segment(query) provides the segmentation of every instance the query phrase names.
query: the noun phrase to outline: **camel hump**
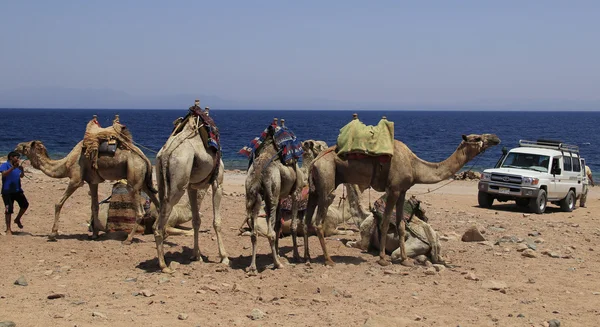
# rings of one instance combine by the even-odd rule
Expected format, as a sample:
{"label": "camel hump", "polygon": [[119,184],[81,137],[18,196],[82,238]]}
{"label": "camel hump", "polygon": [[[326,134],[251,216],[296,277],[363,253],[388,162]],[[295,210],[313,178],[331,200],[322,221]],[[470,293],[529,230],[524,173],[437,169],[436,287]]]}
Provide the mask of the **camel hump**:
{"label": "camel hump", "polygon": [[337,152],[340,157],[354,154],[358,155],[379,156],[393,156],[394,152],[394,123],[388,120],[384,117],[376,126],[366,125],[356,117],[341,129],[337,139]]}

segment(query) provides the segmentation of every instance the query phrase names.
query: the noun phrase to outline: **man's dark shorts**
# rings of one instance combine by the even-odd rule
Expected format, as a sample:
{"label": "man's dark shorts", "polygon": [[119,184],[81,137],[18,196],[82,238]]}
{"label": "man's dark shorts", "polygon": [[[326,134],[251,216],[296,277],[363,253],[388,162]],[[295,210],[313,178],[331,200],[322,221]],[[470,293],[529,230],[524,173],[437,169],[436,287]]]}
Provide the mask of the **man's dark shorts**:
{"label": "man's dark shorts", "polygon": [[21,209],[26,209],[29,205],[29,204],[23,192],[17,192],[19,193],[14,193],[2,194],[2,196],[5,206],[5,214],[12,214],[14,210],[14,202],[16,201]]}

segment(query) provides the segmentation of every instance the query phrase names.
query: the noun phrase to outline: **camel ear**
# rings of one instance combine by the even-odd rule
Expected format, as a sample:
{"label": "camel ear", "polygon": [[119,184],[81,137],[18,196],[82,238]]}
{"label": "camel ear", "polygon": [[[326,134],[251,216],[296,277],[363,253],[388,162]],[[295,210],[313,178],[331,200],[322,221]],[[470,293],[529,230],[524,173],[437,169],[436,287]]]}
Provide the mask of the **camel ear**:
{"label": "camel ear", "polygon": [[465,141],[467,141],[467,137],[464,133],[462,136],[462,139]]}
{"label": "camel ear", "polygon": [[32,148],[34,148],[36,146],[37,142],[38,141],[31,141],[30,146]]}

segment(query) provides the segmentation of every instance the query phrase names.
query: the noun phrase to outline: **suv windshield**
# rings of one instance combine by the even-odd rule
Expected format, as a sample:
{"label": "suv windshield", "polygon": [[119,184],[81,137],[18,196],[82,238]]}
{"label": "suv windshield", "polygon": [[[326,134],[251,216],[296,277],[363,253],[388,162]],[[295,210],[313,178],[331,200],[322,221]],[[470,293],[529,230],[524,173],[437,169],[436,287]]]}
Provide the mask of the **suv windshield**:
{"label": "suv windshield", "polygon": [[549,156],[532,154],[516,153],[513,152],[508,154],[501,167],[508,168],[516,168],[533,170],[541,172],[548,172],[550,159]]}

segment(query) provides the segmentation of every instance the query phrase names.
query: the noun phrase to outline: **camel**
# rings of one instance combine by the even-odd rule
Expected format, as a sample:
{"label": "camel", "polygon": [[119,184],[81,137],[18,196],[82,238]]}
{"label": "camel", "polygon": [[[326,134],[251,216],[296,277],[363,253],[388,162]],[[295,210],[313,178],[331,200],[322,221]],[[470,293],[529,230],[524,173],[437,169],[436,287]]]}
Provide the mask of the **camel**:
{"label": "camel", "polygon": [[[178,204],[174,206],[167,223],[167,233],[170,235],[184,235],[189,236],[193,235],[193,231],[178,228],[178,226],[188,222],[192,220],[192,214],[191,207],[188,200],[184,196]],[[153,226],[159,214],[159,211],[155,205],[151,202],[150,207],[146,212],[140,225],[137,225],[138,231],[139,232],[148,234],[153,233]],[[98,219],[93,222],[95,229],[105,232],[108,232],[108,220],[110,201],[104,200],[99,205],[99,210]]]}
{"label": "camel", "polygon": [[[93,168],[92,162],[84,154],[83,141],[79,142],[66,157],[58,160],[53,160],[49,158],[46,148],[41,141],[20,142],[14,150],[29,158],[33,167],[40,170],[49,177],[56,178],[69,178],[69,183],[61,199],[55,205],[55,219],[49,239],[55,241],[58,234],[58,224],[62,207],[68,198],[87,181],[90,188],[92,217],[91,221],[97,219],[98,211],[98,184],[108,180],[126,179],[132,187],[133,196],[139,199],[139,190],[144,191],[155,205],[159,205],[152,182],[152,167],[150,162],[136,146],[134,151],[117,148],[114,156],[99,156],[97,160],[97,169]],[[132,242],[135,229],[134,228],[123,243],[128,245]],[[136,211],[136,219],[140,222],[143,215],[141,205]],[[98,230],[93,229],[92,239],[98,237]]]}
{"label": "camel", "polygon": [[[428,162],[419,158],[402,142],[394,140],[393,156],[386,162],[377,157],[367,157],[356,159],[342,160],[335,152],[335,146],[321,153],[313,162],[309,177],[310,190],[304,226],[315,225],[324,256],[326,265],[334,265],[333,261],[327,252],[322,225],[328,209],[328,197],[340,183],[347,183],[356,184],[361,188],[371,187],[377,191],[387,193],[386,209],[381,224],[380,244],[387,244],[387,237],[391,213],[396,207],[396,227],[400,242],[400,255],[403,265],[409,265],[413,263],[407,259],[404,241],[405,236],[405,222],[401,215],[407,190],[415,184],[428,184],[440,182],[452,176],[470,160],[490,147],[499,144],[501,140],[495,135],[491,134],[475,135],[462,135],[463,139],[454,153],[444,161],[437,163]],[[305,261],[309,262],[308,233],[304,234],[305,251],[304,255]],[[379,265],[390,265],[385,259],[385,247],[381,247]],[[311,219],[318,205],[318,210],[314,221]]]}
{"label": "camel", "polygon": [[245,184],[246,192],[246,204],[247,220],[251,224],[252,260],[247,272],[252,275],[256,273],[256,256],[258,231],[257,226],[257,217],[264,199],[266,210],[267,231],[266,236],[270,244],[275,268],[284,268],[279,259],[278,248],[278,238],[274,228],[280,220],[280,200],[288,196],[292,196],[292,218],[291,229],[294,248],[293,256],[297,261],[300,257],[297,248],[297,217],[300,194],[303,187],[303,175],[296,162],[293,162],[291,166],[283,164],[279,158],[280,151],[276,146],[274,139],[276,125],[269,125],[267,135],[259,149],[258,156],[254,157],[252,164],[249,168]]}
{"label": "camel", "polygon": [[[408,217],[406,225],[408,232],[405,239],[406,255],[411,258],[423,255],[428,257],[432,263],[446,264],[440,254],[441,250],[439,238],[434,229],[427,223],[428,219],[426,212],[419,203],[422,203],[413,196],[405,202],[403,215],[406,219]],[[360,223],[360,231],[361,239],[357,241],[348,241],[345,246],[366,250],[373,248],[377,250],[381,249],[380,242],[379,230],[376,217],[372,214]],[[400,241],[397,234],[393,233],[388,233],[385,248],[386,252],[391,253],[391,260],[395,261],[401,258]],[[384,203],[385,195],[377,201]]]}
{"label": "camel", "polygon": [[207,132],[204,128],[206,122],[216,128],[210,117],[204,115],[201,122],[200,116],[188,115],[185,120],[180,121],[157,155],[156,167],[160,204],[159,216],[154,225],[154,233],[159,266],[164,273],[170,273],[174,271],[166,266],[163,244],[168,235],[167,228],[171,211],[187,190],[192,216],[192,223],[194,231],[194,247],[191,259],[195,261],[202,261],[199,245],[199,230],[201,222],[199,208],[209,186],[212,187],[213,215],[213,227],[216,233],[221,264],[229,265],[229,258],[224,246],[221,228],[220,203],[222,199],[224,166],[220,156],[220,149],[216,150],[206,146],[200,134]]}

